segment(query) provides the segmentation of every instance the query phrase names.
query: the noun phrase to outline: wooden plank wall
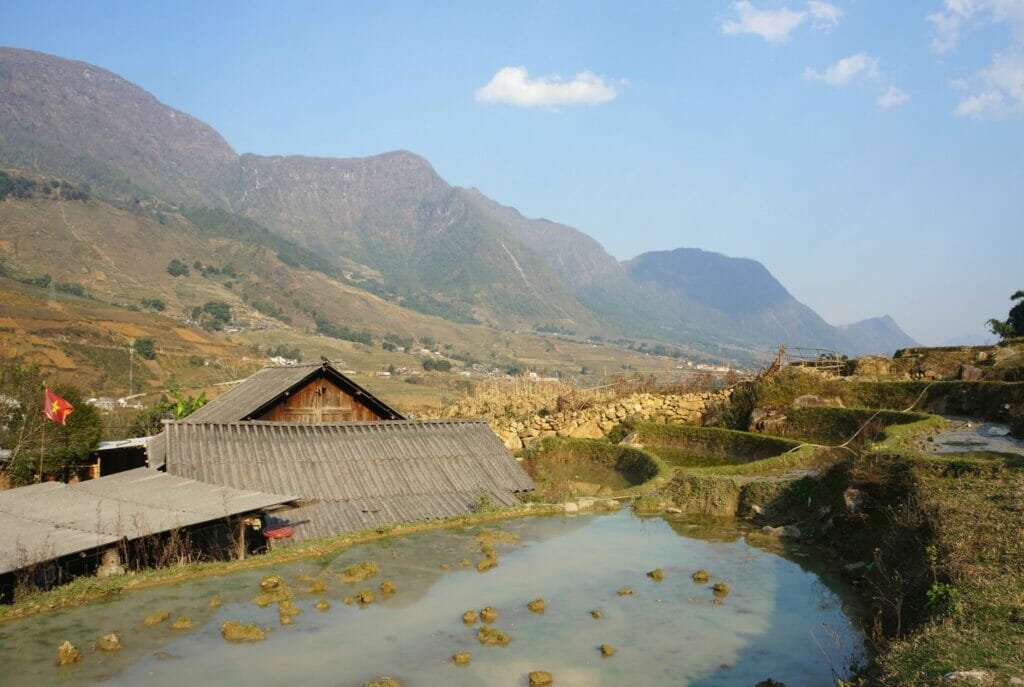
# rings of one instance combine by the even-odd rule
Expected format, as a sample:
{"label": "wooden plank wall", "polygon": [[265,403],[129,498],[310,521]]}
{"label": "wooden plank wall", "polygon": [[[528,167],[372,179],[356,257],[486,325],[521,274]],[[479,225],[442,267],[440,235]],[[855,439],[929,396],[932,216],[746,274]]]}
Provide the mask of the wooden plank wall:
{"label": "wooden plank wall", "polygon": [[381,419],[378,415],[326,378],[316,378],[300,388],[255,419],[268,421],[318,423],[361,421],[377,421]]}

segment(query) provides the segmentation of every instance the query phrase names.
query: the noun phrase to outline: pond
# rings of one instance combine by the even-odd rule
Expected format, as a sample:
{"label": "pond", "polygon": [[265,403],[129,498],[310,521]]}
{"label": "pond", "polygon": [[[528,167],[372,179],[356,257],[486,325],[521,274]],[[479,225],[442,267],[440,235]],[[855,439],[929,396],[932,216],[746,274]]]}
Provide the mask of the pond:
{"label": "pond", "polygon": [[1017,439],[1010,435],[1010,430],[1008,426],[974,419],[949,418],[950,427],[920,442],[925,452],[942,454],[986,452],[1024,456],[1024,440]]}
{"label": "pond", "polygon": [[[79,684],[170,686],[218,684],[359,686],[387,675],[404,685],[525,685],[530,670],[552,672],[556,685],[751,685],[770,676],[790,686],[834,684],[833,671],[843,676],[863,655],[863,641],[846,609],[841,584],[821,571],[814,552],[787,543],[785,553],[733,520],[635,516],[626,510],[613,514],[527,518],[480,527],[439,530],[363,544],[329,556],[143,590],[72,609],[0,624],[0,685]],[[276,606],[261,608],[251,601],[260,593],[260,580],[271,573],[282,576],[294,593],[292,603],[303,612],[282,627]],[[476,635],[482,624],[463,624],[463,611],[488,607],[498,610],[492,626],[512,639],[506,646],[482,646]],[[221,639],[220,626],[226,619],[257,623],[270,629],[264,642],[233,644]],[[474,565],[482,556],[478,535],[483,529],[513,534],[519,541],[496,544],[498,565],[482,574]],[[365,582],[345,584],[338,577],[347,566],[364,560],[376,560],[381,573]],[[83,661],[58,669],[55,647],[66,638],[83,651]],[[91,650],[103,634],[118,633],[124,648],[116,653]],[[373,589],[377,599],[366,607],[342,602],[362,589]],[[158,610],[170,611],[170,621],[146,628],[142,618]],[[191,629],[172,630],[171,621],[185,614],[193,619]],[[469,665],[455,665],[450,657],[463,650],[472,653]],[[545,599],[544,613],[531,612],[525,604],[536,598]],[[711,573],[708,583],[695,583],[690,576],[700,568]],[[711,590],[715,582],[726,582],[731,590],[724,598]],[[394,594],[381,594],[379,585],[385,579],[395,584]],[[615,647],[615,655],[602,658],[600,645]],[[660,582],[645,574],[657,567],[664,572]],[[325,613],[313,607],[322,598],[331,604]],[[224,603],[215,609],[208,604],[215,595]]]}

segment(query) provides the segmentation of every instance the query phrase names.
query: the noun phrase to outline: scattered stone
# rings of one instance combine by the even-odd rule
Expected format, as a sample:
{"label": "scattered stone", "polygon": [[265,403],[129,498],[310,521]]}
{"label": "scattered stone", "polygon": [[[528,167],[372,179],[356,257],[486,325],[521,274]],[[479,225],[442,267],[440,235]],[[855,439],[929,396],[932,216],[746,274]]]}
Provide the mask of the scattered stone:
{"label": "scattered stone", "polygon": [[384,677],[377,680],[365,683],[364,687],[401,687],[400,683],[395,679],[388,677]]}
{"label": "scattered stone", "polygon": [[553,684],[553,677],[551,673],[546,671],[531,671],[528,676],[530,687],[542,687]]}
{"label": "scattered stone", "polygon": [[255,642],[265,639],[265,631],[254,623],[244,624],[238,621],[225,621],[220,627],[220,631],[223,638],[228,641],[237,643],[244,642]]}
{"label": "scattered stone", "polygon": [[844,502],[846,506],[847,510],[850,515],[856,515],[862,508],[864,503],[865,497],[864,493],[859,489],[851,487],[845,490],[843,494]]}
{"label": "scattered stone", "polygon": [[595,609],[590,612],[591,616],[595,619],[600,619],[603,617],[603,613],[599,610]]}
{"label": "scattered stone", "polygon": [[479,615],[481,622],[486,623],[490,623],[494,622],[498,618],[498,614],[497,610],[489,606],[484,608],[480,611]]}
{"label": "scattered stone", "polygon": [[943,676],[944,681],[957,683],[980,684],[987,684],[991,682],[993,676],[988,672],[977,668],[972,670],[967,670],[950,672]]}
{"label": "scattered stone", "polygon": [[213,609],[219,608],[223,605],[223,601],[219,596],[215,596],[209,601],[208,606],[210,608],[215,608]]}
{"label": "scattered stone", "polygon": [[302,614],[302,610],[292,605],[291,601],[282,601],[279,605],[279,616],[284,617],[298,615]]}
{"label": "scattered stone", "polygon": [[184,630],[191,629],[193,622],[190,616],[180,616],[172,623],[171,628],[175,630]]}
{"label": "scattered stone", "polygon": [[152,613],[144,618],[143,622],[146,627],[154,626],[162,623],[168,620],[170,616],[170,612],[167,610],[163,610]]}
{"label": "scattered stone", "polygon": [[624,587],[617,590],[618,596],[628,596],[634,594],[634,590],[628,587]]}
{"label": "scattered stone", "polygon": [[717,582],[712,586],[712,590],[715,595],[722,597],[727,596],[730,592],[730,588],[728,584],[724,582]]}
{"label": "scattered stone", "polygon": [[318,611],[325,612],[329,611],[330,607],[330,603],[325,599],[320,599],[315,605],[315,607]]}
{"label": "scattered stone", "polygon": [[464,567],[468,567],[471,565],[471,561],[467,558],[465,558],[460,561],[460,566]]}
{"label": "scattered stone", "polygon": [[57,647],[57,665],[62,666],[69,665],[82,660],[82,654],[73,644],[66,640]]}
{"label": "scattered stone", "polygon": [[498,562],[496,558],[485,558],[478,561],[476,567],[479,572],[485,572],[497,566]]}
{"label": "scattered stone", "polygon": [[97,649],[110,652],[119,650],[124,647],[116,633],[112,633],[103,636],[99,639],[96,645]]}
{"label": "scattered stone", "polygon": [[275,603],[279,603],[290,600],[292,596],[291,590],[282,583],[280,586],[274,587],[269,590],[262,593],[253,598],[253,602],[262,608],[265,608]]}
{"label": "scattered stone", "polygon": [[370,590],[362,590],[355,595],[355,601],[362,606],[365,606],[370,604],[374,601],[375,597],[374,593]]}
{"label": "scattered stone", "polygon": [[533,613],[543,614],[545,610],[545,601],[540,598],[533,600],[526,605]]}
{"label": "scattered stone", "polygon": [[468,610],[463,613],[462,619],[463,623],[469,625],[475,624],[477,620],[477,614],[475,610]]}
{"label": "scattered stone", "polygon": [[1024,685],[1024,678],[1016,677],[1011,677],[1008,682],[1009,685],[1015,686],[1019,686]]}
{"label": "scattered stone", "polygon": [[471,653],[467,651],[463,651],[455,654],[451,657],[454,664],[459,665],[466,665],[470,663],[471,659]]}
{"label": "scattered stone", "polygon": [[366,580],[375,576],[379,573],[378,565],[373,561],[365,561],[347,566],[343,571],[339,579],[346,583],[353,583]]}
{"label": "scattered stone", "polygon": [[380,587],[379,587],[382,594],[394,594],[396,590],[395,586],[390,580],[385,580],[381,582]]}
{"label": "scattered stone", "polygon": [[263,578],[260,583],[260,588],[262,592],[267,592],[279,589],[288,585],[281,576],[275,574]]}
{"label": "scattered stone", "polygon": [[648,577],[655,581],[664,581],[664,573],[661,568],[657,568],[647,573]]}
{"label": "scattered stone", "polygon": [[499,630],[488,626],[482,626],[477,633],[478,640],[481,644],[491,646],[496,645],[505,646],[510,642],[510,638]]}
{"label": "scattered stone", "polygon": [[710,574],[706,570],[700,569],[692,574],[691,578],[693,582],[702,584],[708,582],[710,578]]}
{"label": "scattered stone", "polygon": [[613,656],[616,652],[615,648],[605,643],[600,645],[600,650],[602,657],[606,657],[605,658]]}

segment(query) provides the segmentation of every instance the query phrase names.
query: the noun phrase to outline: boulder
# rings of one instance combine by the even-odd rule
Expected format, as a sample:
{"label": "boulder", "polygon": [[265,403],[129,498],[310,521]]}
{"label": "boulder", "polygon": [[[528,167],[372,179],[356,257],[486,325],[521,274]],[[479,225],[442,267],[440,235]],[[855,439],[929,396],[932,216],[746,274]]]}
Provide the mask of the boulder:
{"label": "boulder", "polygon": [[57,653],[57,665],[63,666],[72,664],[82,660],[82,654],[70,641],[65,641],[58,646]]}
{"label": "boulder", "polygon": [[969,684],[977,684],[981,685],[988,684],[992,681],[992,675],[988,672],[977,668],[972,670],[966,670],[950,672],[942,677],[945,682]]}

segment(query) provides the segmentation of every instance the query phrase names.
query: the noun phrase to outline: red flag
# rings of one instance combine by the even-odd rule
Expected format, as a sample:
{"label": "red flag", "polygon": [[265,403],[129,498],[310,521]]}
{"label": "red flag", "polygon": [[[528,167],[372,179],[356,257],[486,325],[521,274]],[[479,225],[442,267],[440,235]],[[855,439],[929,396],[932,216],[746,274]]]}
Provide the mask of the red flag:
{"label": "red flag", "polygon": [[69,403],[58,395],[46,388],[43,411],[46,418],[61,425],[65,425],[67,416],[74,412],[74,407]]}

